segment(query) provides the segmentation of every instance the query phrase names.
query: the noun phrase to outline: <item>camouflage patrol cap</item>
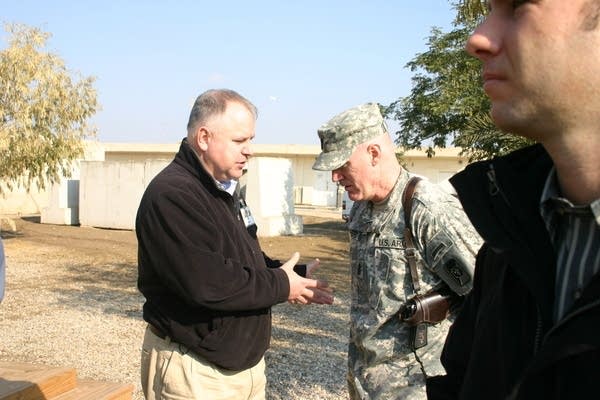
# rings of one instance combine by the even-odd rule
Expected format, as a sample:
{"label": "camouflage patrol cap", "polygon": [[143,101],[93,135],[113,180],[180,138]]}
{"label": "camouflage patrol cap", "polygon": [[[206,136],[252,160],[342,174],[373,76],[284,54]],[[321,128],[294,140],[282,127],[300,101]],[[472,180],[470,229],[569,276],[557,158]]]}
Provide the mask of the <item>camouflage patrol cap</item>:
{"label": "camouflage patrol cap", "polygon": [[321,143],[321,152],[312,167],[314,170],[331,171],[343,166],[350,157],[355,149],[357,145],[379,136],[387,133],[387,129],[378,104],[374,103],[367,103],[362,105],[349,109],[335,116],[318,129],[318,133]]}

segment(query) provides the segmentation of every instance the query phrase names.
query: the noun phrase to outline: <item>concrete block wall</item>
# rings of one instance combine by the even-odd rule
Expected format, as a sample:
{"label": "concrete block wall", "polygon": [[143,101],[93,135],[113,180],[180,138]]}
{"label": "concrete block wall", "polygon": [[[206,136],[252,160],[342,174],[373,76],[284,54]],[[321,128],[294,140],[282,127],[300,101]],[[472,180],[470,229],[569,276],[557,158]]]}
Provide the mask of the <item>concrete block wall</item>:
{"label": "concrete block wall", "polygon": [[[0,199],[0,214],[41,214],[42,223],[73,224],[121,229],[134,229],[135,217],[141,196],[149,181],[172,160],[180,144],[116,144],[91,142],[86,144],[85,161],[81,161],[81,172],[75,167],[72,177],[44,190],[33,188],[30,192],[17,188]],[[264,236],[302,233],[302,218],[294,214],[294,203],[318,206],[340,207],[341,193],[337,185],[331,182],[331,171],[312,171],[312,165],[316,156],[320,151],[319,146],[279,145],[254,145],[254,156],[249,163],[249,171],[244,178],[248,183],[247,199],[259,226],[259,235]],[[463,168],[468,161],[458,155],[458,149],[436,149],[436,156],[428,159],[423,151],[411,150],[403,153],[403,162],[410,171],[427,177],[433,182],[440,182]],[[79,177],[79,197],[75,196]]]}
{"label": "concrete block wall", "polygon": [[311,204],[318,206],[336,207],[339,206],[338,201],[338,185],[331,180],[331,171],[314,171],[315,178],[315,182],[311,195]]}
{"label": "concrete block wall", "polygon": [[148,184],[170,161],[164,160],[147,160],[145,161],[93,161],[89,162],[85,161],[81,163],[81,175],[79,205],[79,219],[81,225],[88,226],[121,229],[134,229],[137,210],[144,191]]}
{"label": "concrete block wall", "polygon": [[294,214],[294,185],[291,160],[285,158],[267,157],[257,157],[250,159],[248,165],[248,171],[241,182],[246,185],[246,200],[251,210],[258,227],[258,236],[272,236],[301,234],[303,230],[302,217]]}
{"label": "concrete block wall", "polygon": [[[81,166],[79,192],[79,223],[84,226],[88,226],[119,229],[135,229],[135,218],[142,194],[149,183],[171,160],[139,160],[137,161],[82,161]],[[246,195],[248,203],[259,228],[259,236],[289,235],[302,233],[302,218],[294,213],[292,169],[290,160],[281,158],[260,158],[252,158],[244,181],[248,188]]]}
{"label": "concrete block wall", "polygon": [[46,189],[41,189],[34,185],[29,191],[21,186],[17,186],[11,191],[0,195],[0,215],[24,215],[39,214],[49,203],[49,191]]}
{"label": "concrete block wall", "polygon": [[64,225],[79,225],[79,179],[68,179],[64,178],[51,186],[49,194],[49,202],[48,206],[43,208],[41,214],[41,223]]}

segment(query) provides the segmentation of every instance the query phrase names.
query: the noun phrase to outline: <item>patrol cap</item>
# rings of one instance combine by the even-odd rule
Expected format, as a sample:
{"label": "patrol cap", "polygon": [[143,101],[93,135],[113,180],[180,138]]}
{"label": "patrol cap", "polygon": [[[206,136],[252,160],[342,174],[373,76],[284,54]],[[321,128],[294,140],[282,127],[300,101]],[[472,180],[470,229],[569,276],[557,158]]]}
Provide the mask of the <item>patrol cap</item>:
{"label": "patrol cap", "polygon": [[358,145],[388,132],[378,104],[376,103],[367,103],[347,110],[335,116],[318,129],[318,133],[321,143],[321,151],[312,167],[315,170],[329,171],[334,170],[344,165]]}

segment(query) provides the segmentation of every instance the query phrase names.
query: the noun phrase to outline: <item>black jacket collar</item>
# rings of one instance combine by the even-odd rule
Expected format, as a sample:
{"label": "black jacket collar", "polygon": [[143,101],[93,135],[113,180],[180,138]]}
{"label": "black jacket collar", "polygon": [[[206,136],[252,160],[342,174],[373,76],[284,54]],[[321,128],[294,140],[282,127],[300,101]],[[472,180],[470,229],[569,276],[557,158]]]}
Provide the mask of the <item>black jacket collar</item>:
{"label": "black jacket collar", "polygon": [[540,214],[539,203],[544,184],[552,165],[552,161],[542,146],[538,144],[516,151],[505,156],[494,159],[471,164],[465,170],[451,178],[451,182],[455,187],[465,210],[474,226],[486,243],[494,252],[503,254],[519,275],[526,283],[542,308],[544,318],[550,318],[554,295],[555,256],[549,236]]}
{"label": "black jacket collar", "polygon": [[214,178],[208,173],[200,162],[198,156],[189,144],[186,137],[184,138],[181,143],[179,150],[175,157],[174,162],[187,170],[203,184],[214,196],[223,197],[231,197],[227,192],[218,187]]}

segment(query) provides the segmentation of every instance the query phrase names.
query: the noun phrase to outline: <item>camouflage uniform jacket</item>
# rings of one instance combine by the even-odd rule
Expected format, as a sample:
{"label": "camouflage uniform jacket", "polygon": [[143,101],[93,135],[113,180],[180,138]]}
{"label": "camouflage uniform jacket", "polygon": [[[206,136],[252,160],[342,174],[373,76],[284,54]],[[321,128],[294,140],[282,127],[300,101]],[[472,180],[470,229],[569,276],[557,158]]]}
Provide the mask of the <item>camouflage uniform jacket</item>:
{"label": "camouflage uniform jacket", "polygon": [[[359,201],[354,204],[348,225],[351,238],[350,250],[352,279],[351,326],[348,363],[349,367],[348,382],[351,399],[426,399],[423,370],[428,375],[437,375],[443,372],[439,359],[446,335],[451,322],[447,320],[428,328],[428,344],[414,353],[409,342],[410,327],[399,320],[398,313],[407,299],[414,294],[405,254],[403,232],[405,227],[402,200],[403,190],[411,175],[404,171],[400,175],[386,203],[376,205],[368,201]],[[448,260],[452,260],[472,271],[475,256],[481,244],[481,240],[465,215],[457,198],[438,186],[423,179],[416,187],[412,202],[411,225],[417,251],[417,266],[422,294],[440,282],[439,275],[433,272],[448,265]]]}

